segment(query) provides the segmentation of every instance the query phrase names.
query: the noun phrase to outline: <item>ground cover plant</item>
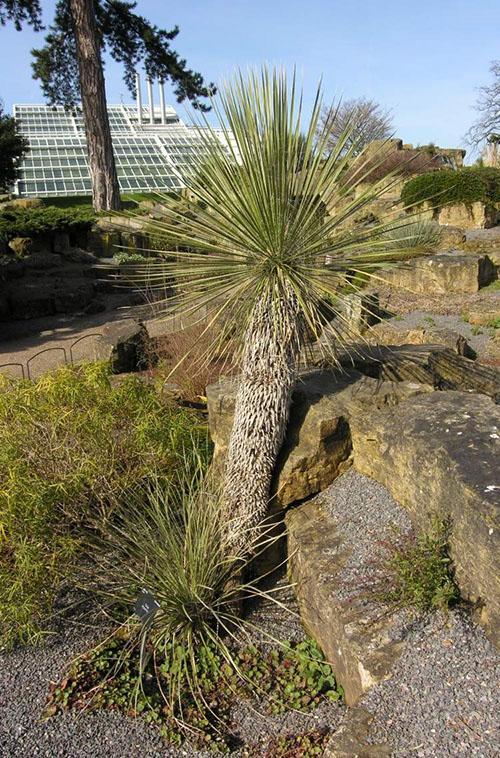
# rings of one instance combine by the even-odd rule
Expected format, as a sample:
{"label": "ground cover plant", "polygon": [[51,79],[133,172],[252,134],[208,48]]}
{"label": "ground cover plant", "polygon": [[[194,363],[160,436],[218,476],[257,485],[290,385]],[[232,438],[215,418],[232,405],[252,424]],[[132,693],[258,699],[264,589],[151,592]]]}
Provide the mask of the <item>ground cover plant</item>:
{"label": "ground cover plant", "polygon": [[478,201],[488,204],[500,202],[500,169],[489,167],[481,167],[474,166],[461,168],[456,171],[449,170],[435,171],[412,178],[405,184],[401,193],[401,200],[406,207],[412,208],[428,201],[436,208],[455,203],[463,203],[469,206],[473,203]]}
{"label": "ground cover plant", "polygon": [[171,477],[179,467],[185,467],[185,452],[195,447],[205,461],[209,456],[206,431],[199,417],[192,411],[166,403],[156,389],[137,378],[128,378],[116,386],[112,386],[108,365],[90,364],[83,367],[66,367],[45,375],[35,383],[0,377],[0,573],[0,639],[2,645],[37,641],[46,629],[61,581],[71,574],[82,548],[82,529],[91,526],[97,530],[106,525],[113,496],[149,477],[157,470],[168,470]]}
{"label": "ground cover plant", "polygon": [[449,548],[449,526],[447,522],[434,517],[430,521],[429,528],[416,536],[412,534],[383,542],[383,557],[377,559],[373,574],[368,581],[371,596],[392,607],[412,609],[420,613],[426,613],[436,610],[446,610],[458,602],[460,595],[454,577],[454,570]]}
{"label": "ground cover plant", "polygon": [[[228,662],[216,645],[208,644],[197,649],[196,661],[199,690],[195,691],[188,679],[183,679],[178,690],[178,697],[171,707],[166,704],[162,690],[170,687],[171,679],[177,677],[183,660],[188,654],[180,644],[158,656],[151,645],[147,651],[149,655],[145,666],[138,646],[127,648],[129,630],[122,630],[100,647],[76,660],[60,681],[51,685],[45,712],[47,717],[67,708],[109,708],[121,710],[131,716],[141,716],[148,722],[156,725],[169,743],[182,744],[187,735],[196,746],[227,752],[238,746],[231,723],[231,711],[237,700],[263,700],[269,713],[278,714],[291,710],[309,712],[326,700],[337,701],[343,694],[315,642],[309,639],[299,643],[285,643],[275,647],[249,645],[231,650],[232,661]],[[318,754],[311,749],[324,740],[324,733],[303,735],[276,743],[277,755],[305,756]],[[308,752],[300,752],[299,746],[307,748]],[[293,746],[298,752],[286,753]],[[144,685],[137,687],[139,676]]]}

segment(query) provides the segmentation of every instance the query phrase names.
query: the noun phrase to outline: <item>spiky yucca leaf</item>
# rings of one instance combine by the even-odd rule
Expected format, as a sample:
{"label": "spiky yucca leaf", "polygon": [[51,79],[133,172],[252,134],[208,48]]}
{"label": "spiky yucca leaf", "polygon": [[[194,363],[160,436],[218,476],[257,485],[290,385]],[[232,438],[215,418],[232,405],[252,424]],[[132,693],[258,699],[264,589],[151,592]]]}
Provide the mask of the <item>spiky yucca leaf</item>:
{"label": "spiky yucca leaf", "polygon": [[[347,272],[375,275],[390,263],[427,250],[429,241],[421,228],[401,222],[374,226],[346,228],[346,223],[389,189],[398,179],[396,172],[370,186],[363,186],[363,162],[343,181],[355,147],[345,149],[351,134],[346,130],[326,160],[323,156],[328,137],[327,131],[317,133],[322,94],[318,88],[310,117],[306,117],[294,74],[289,80],[283,71],[263,69],[259,72],[241,73],[221,88],[212,106],[222,129],[223,139],[208,125],[198,131],[201,147],[192,160],[188,206],[165,196],[162,218],[151,223],[151,233],[171,239],[176,245],[165,251],[166,262],[142,269],[149,288],[164,287],[166,276],[175,294],[164,303],[167,312],[206,318],[207,331],[216,320],[223,323],[216,349],[219,358],[240,339],[241,376],[225,472],[225,507],[233,529],[234,544],[239,547],[244,525],[253,526],[265,515],[273,469],[285,431],[301,346],[308,340],[317,340],[324,323],[324,299],[328,297],[342,320],[342,287]],[[373,156],[368,165],[373,171]],[[340,338],[339,328],[332,331]]]}
{"label": "spiky yucca leaf", "polygon": [[[307,124],[294,75],[289,83],[284,72],[264,70],[237,75],[232,82],[222,86],[213,105],[223,136],[222,141],[207,123],[197,132],[202,147],[190,158],[189,203],[180,203],[172,197],[162,197],[163,217],[150,223],[150,232],[176,243],[175,249],[165,250],[166,262],[134,267],[135,278],[163,291],[167,277],[175,293],[164,302],[167,313],[203,314],[209,323],[220,319],[233,336],[245,336],[256,303],[263,297],[275,303],[274,313],[278,330],[283,292],[290,291],[296,299],[309,337],[316,338],[322,327],[321,306],[325,296],[334,295],[342,301],[340,287],[347,272],[362,271],[374,275],[390,263],[428,250],[436,238],[428,226],[411,219],[346,230],[346,222],[383,194],[399,179],[396,171],[361,191],[365,164],[358,161],[356,173],[345,187],[341,179],[352,162],[353,148],[344,151],[350,137],[348,129],[325,161],[322,151],[328,139],[328,131],[316,133],[322,101],[319,88]],[[336,207],[334,214],[325,217],[325,207]],[[398,227],[398,236],[384,234]],[[382,146],[380,161],[386,156]],[[227,334],[222,331],[221,344]]]}

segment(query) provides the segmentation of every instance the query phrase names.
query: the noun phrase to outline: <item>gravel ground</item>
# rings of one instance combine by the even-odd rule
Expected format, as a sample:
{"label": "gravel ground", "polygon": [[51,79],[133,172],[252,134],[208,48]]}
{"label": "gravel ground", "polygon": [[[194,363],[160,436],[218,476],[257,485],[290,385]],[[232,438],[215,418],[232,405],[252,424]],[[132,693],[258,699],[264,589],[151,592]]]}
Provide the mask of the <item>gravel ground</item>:
{"label": "gravel ground", "polygon": [[[424,758],[467,756],[493,757],[499,755],[500,697],[498,686],[500,679],[500,663],[497,651],[486,638],[482,629],[459,612],[435,614],[427,618],[415,619],[407,612],[399,612],[395,617],[391,637],[405,639],[406,644],[403,655],[396,664],[391,678],[370,690],[360,704],[375,715],[375,721],[371,734],[371,742],[387,742],[393,747],[395,756],[418,756]],[[330,512],[342,525],[342,535],[354,551],[344,568],[343,579],[349,589],[363,581],[366,564],[378,554],[374,546],[383,536],[411,531],[411,523],[406,513],[383,486],[352,468],[336,480],[331,487],[320,496]]]}
{"label": "gravel ground", "polygon": [[354,591],[358,591],[361,583],[366,580],[368,571],[375,577],[377,558],[386,554],[381,540],[399,541],[402,536],[410,533],[412,525],[407,513],[392,497],[385,487],[351,468],[319,496],[321,502],[336,521],[341,525],[342,537],[351,553],[340,575],[341,584],[336,594],[343,599],[349,599]]}
{"label": "gravel ground", "polygon": [[498,653],[485,636],[481,628],[459,613],[441,613],[421,621],[409,635],[406,649],[394,668],[392,678],[372,689],[361,704],[376,716],[372,731],[372,741],[388,741],[393,747],[395,756],[417,756],[421,758],[468,756],[487,758],[498,756],[500,751],[500,694],[498,688],[500,677],[500,665]]}

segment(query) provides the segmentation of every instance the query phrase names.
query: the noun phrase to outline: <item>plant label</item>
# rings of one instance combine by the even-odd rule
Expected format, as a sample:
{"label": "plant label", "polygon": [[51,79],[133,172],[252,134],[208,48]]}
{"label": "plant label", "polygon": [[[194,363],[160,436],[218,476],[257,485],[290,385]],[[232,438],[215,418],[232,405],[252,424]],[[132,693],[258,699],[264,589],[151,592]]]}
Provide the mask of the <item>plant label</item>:
{"label": "plant label", "polygon": [[141,593],[138,597],[134,607],[134,611],[139,618],[145,620],[153,617],[153,616],[160,607],[159,603],[147,589],[143,588]]}

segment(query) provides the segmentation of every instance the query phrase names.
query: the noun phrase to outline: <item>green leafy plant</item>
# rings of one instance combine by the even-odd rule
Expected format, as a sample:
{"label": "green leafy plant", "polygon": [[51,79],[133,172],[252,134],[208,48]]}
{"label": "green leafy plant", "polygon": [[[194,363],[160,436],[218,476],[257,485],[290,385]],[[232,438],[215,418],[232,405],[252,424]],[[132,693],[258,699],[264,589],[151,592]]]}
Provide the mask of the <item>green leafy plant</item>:
{"label": "green leafy plant", "polygon": [[[317,729],[277,738],[266,748],[263,758],[310,758],[323,755],[326,746],[330,737],[330,732],[326,729]],[[250,758],[261,758],[262,754],[257,748],[254,752],[250,751]]]}
{"label": "green leafy plant", "polygon": [[0,375],[0,593],[0,644],[11,645],[16,641],[35,642],[47,628],[61,579],[73,573],[75,560],[82,550],[83,527],[92,523],[97,530],[105,527],[115,495],[162,470],[173,472],[186,465],[186,451],[195,447],[208,463],[209,454],[206,430],[192,411],[166,403],[156,389],[137,378],[128,378],[117,386],[111,385],[108,365],[90,364],[80,368],[66,367],[45,375],[36,382],[12,380]]}
{"label": "green leafy plant", "polygon": [[138,263],[143,264],[147,261],[147,257],[139,253],[133,253],[126,251],[120,251],[122,252],[115,253],[113,257],[113,262],[118,265],[136,264]]}
{"label": "green leafy plant", "polygon": [[[341,698],[342,691],[314,641],[261,647],[249,645],[239,647],[233,643],[228,648],[230,659],[222,652],[219,643],[207,642],[189,651],[179,642],[168,646],[160,652],[152,647],[146,647],[146,657],[138,646],[130,645],[130,630],[122,630],[96,649],[78,658],[60,681],[51,685],[45,711],[47,717],[67,708],[117,708],[132,716],[140,715],[148,722],[156,725],[170,743],[181,744],[187,736],[199,746],[227,752],[234,741],[230,729],[231,710],[236,700],[253,699],[266,702],[270,713],[284,713],[292,709],[309,712],[326,699],[335,701]],[[289,753],[294,756],[317,755],[311,750],[322,743],[321,733],[311,732],[277,743],[276,749],[301,749],[310,751]],[[165,705],[165,692],[169,690],[172,680],[180,681],[176,699],[171,707]],[[197,688],[193,688],[188,680],[178,676],[188,664],[196,670]]]}
{"label": "green leafy plant", "polygon": [[499,329],[500,329],[500,316],[498,316],[488,321],[487,326],[488,328]]}
{"label": "green leafy plant", "polygon": [[417,176],[406,182],[401,193],[401,200],[406,207],[412,208],[422,204],[427,201],[437,208],[448,204],[463,203],[470,205],[478,200],[487,204],[495,203],[500,201],[500,169],[490,167],[486,168],[473,166],[461,168],[456,171],[448,170],[434,171]]}
{"label": "green leafy plant", "polygon": [[370,592],[381,601],[397,607],[412,608],[420,612],[427,612],[438,609],[447,609],[459,600],[459,591],[454,579],[453,566],[449,551],[449,523],[433,517],[428,532],[412,537],[385,544],[385,555],[378,568],[383,576],[376,578]]}

